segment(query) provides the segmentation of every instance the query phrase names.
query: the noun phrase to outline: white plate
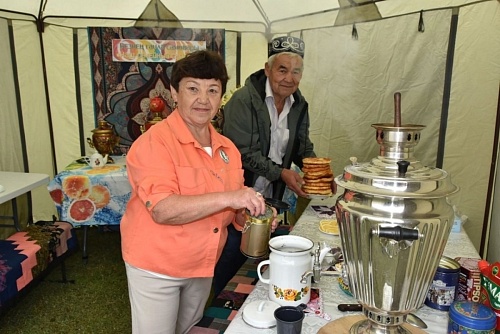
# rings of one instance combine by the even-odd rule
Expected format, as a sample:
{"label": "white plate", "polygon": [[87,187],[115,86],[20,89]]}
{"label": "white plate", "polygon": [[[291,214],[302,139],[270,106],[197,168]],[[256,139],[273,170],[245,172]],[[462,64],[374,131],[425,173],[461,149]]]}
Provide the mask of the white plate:
{"label": "white plate", "polygon": [[325,199],[333,196],[333,194],[326,195],[316,194],[308,194],[308,198],[311,199]]}

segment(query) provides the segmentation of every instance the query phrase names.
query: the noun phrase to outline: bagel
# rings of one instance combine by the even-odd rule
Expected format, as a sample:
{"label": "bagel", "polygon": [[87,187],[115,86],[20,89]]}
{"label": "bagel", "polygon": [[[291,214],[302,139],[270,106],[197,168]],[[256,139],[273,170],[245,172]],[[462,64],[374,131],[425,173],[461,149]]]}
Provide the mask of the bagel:
{"label": "bagel", "polygon": [[330,184],[333,180],[334,179],[333,176],[331,177],[324,177],[314,179],[304,178],[303,178],[305,183],[308,184],[324,183],[328,183]]}
{"label": "bagel", "polygon": [[303,165],[321,165],[328,164],[328,166],[331,162],[331,160],[330,158],[320,157],[310,157],[306,158],[303,158],[302,163],[303,161]]}
{"label": "bagel", "polygon": [[304,174],[304,178],[308,179],[312,179],[325,178],[333,177],[332,171],[330,170],[326,170],[328,171],[310,172]]}
{"label": "bagel", "polygon": [[306,184],[302,186],[302,189],[305,189],[313,191],[316,190],[331,190],[330,184],[317,185],[311,186]]}
{"label": "bagel", "polygon": [[330,166],[331,160],[330,158],[320,157],[311,157],[303,159],[303,163],[302,172],[304,172],[303,179],[305,183],[302,187],[303,191],[309,194],[327,195],[331,194],[331,183],[333,180],[333,173]]}
{"label": "bagel", "polygon": [[331,190],[332,189],[303,189],[304,192],[308,194],[315,195],[329,195],[332,193]]}
{"label": "bagel", "polygon": [[329,165],[325,166],[315,165],[319,167],[312,167],[304,166],[302,169],[302,170],[304,173],[313,172],[330,171],[331,171],[331,169]]}

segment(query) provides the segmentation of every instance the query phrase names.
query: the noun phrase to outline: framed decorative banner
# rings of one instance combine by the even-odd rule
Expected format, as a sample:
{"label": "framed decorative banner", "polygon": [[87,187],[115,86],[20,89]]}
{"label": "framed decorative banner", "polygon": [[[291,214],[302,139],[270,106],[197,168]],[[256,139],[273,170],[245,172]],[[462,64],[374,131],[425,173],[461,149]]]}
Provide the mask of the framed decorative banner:
{"label": "framed decorative banner", "polygon": [[170,76],[173,63],[193,51],[204,49],[216,51],[224,58],[225,31],[221,29],[131,28],[89,27],[88,32],[92,70],[92,76],[96,125],[99,120],[105,120],[112,125],[119,138],[119,153],[126,153],[133,142],[142,133],[141,128],[152,116],[149,108],[151,99],[158,97],[162,98],[165,102],[166,107],[163,112],[163,118],[169,115],[173,109],[173,102],[170,92]]}
{"label": "framed decorative banner", "polygon": [[112,39],[112,49],[113,61],[118,62],[173,62],[184,57],[189,53],[194,51],[206,49],[206,41],[189,41],[167,40],[155,40],[133,39]]}

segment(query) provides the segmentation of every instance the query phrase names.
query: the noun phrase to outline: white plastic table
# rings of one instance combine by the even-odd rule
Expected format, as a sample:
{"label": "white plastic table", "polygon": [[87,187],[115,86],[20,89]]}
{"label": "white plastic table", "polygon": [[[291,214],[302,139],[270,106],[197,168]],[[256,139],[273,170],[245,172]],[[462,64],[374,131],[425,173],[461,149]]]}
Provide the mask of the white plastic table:
{"label": "white plastic table", "polygon": [[[0,224],[0,227],[14,227],[18,231],[20,231],[19,216],[18,218],[17,203],[16,198],[40,186],[47,185],[49,182],[49,176],[46,174],[17,172],[8,172],[0,171],[0,183],[1,187],[0,198],[0,204],[4,203],[8,201],[12,201],[12,206],[13,216],[0,216],[0,219],[9,219],[13,220],[13,224]],[[28,197],[28,201],[29,219],[32,219],[32,214],[31,197]]]}

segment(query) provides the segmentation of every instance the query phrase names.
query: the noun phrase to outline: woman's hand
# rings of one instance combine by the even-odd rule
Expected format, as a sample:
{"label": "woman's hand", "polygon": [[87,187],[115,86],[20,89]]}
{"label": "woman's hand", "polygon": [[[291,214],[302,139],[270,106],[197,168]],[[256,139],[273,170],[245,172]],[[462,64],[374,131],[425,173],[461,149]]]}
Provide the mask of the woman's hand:
{"label": "woman's hand", "polygon": [[[247,216],[244,214],[244,210],[237,210],[235,220],[237,224],[243,227],[245,225]],[[275,232],[275,231],[279,225],[279,221],[277,219],[277,211],[274,207],[270,207],[273,213],[273,219],[271,225],[271,233]]]}
{"label": "woman's hand", "polygon": [[252,216],[258,216],[266,213],[266,206],[265,201],[262,195],[254,190],[254,188],[246,187],[239,190],[229,193],[228,193],[230,201],[230,207],[237,210],[242,209],[247,209]]}

